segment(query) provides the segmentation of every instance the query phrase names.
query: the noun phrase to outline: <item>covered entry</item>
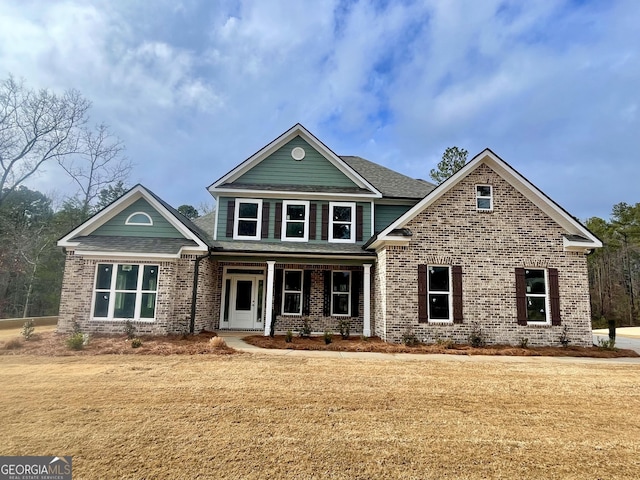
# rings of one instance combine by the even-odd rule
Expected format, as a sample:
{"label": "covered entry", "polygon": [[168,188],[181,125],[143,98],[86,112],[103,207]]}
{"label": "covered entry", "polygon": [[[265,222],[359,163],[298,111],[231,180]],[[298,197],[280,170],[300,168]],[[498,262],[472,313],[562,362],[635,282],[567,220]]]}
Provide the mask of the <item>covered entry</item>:
{"label": "covered entry", "polygon": [[264,300],[265,274],[263,269],[225,268],[223,279],[222,310],[221,329],[260,330],[264,329]]}

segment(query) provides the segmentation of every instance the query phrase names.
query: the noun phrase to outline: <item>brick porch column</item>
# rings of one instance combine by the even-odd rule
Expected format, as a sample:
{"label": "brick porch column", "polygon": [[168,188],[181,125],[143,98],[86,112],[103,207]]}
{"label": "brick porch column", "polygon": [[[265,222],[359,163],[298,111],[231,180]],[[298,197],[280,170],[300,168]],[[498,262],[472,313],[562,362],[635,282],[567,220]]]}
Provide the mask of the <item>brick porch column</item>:
{"label": "brick porch column", "polygon": [[267,261],[267,266],[266,297],[265,315],[264,332],[264,336],[269,336],[271,327],[273,310],[273,297],[274,275],[274,269],[275,261]]}
{"label": "brick porch column", "polygon": [[363,301],[364,305],[363,331],[363,335],[367,337],[371,336],[371,307],[370,309],[371,301],[371,264],[364,264],[364,274],[363,283],[364,297]]}

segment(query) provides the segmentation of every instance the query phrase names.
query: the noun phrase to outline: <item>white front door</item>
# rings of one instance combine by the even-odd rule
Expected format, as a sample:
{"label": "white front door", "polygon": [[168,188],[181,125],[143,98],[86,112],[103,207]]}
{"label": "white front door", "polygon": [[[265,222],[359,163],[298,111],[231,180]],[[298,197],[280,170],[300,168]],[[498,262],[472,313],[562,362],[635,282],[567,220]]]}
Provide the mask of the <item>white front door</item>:
{"label": "white front door", "polygon": [[262,308],[264,281],[263,276],[245,275],[231,275],[229,284],[231,291],[228,297],[229,329],[261,329],[263,325],[262,316]]}

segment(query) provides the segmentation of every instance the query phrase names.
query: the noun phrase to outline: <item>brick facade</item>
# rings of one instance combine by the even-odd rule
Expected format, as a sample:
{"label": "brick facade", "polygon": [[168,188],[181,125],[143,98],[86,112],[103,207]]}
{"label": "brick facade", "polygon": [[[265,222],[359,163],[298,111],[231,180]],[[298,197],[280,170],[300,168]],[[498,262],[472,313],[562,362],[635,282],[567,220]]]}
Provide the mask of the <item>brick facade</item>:
{"label": "brick facade", "polygon": [[[590,309],[586,257],[582,254],[563,251],[562,228],[500,176],[485,164],[481,164],[434,204],[411,220],[406,227],[414,233],[409,246],[386,246],[379,254],[375,282],[377,302],[375,312],[376,334],[388,341],[399,342],[405,332],[412,331],[421,341],[434,342],[440,339],[450,339],[458,343],[466,343],[475,322],[480,327],[488,343],[517,345],[525,337],[531,345],[558,345],[560,336],[565,326],[572,345],[591,345]],[[418,323],[418,264],[445,265],[462,266],[463,324]],[[560,307],[562,325],[518,326],[516,315],[515,267],[557,268],[559,273]],[[493,184],[494,208],[492,212],[476,212],[475,188],[477,184]]]}

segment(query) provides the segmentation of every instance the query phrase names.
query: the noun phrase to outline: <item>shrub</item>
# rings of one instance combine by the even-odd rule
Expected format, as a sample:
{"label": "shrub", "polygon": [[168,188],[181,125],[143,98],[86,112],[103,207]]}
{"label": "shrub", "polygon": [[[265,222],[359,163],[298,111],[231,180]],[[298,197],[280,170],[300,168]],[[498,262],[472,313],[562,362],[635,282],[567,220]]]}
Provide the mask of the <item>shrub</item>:
{"label": "shrub", "polygon": [[303,320],[303,326],[298,330],[299,336],[303,338],[309,338],[311,335],[312,330],[308,319]]}
{"label": "shrub", "polygon": [[209,342],[210,343],[212,347],[217,349],[226,347],[226,343],[223,337],[215,336],[217,337],[212,337]]}
{"label": "shrub", "polygon": [[417,337],[413,331],[413,330],[409,328],[403,333],[402,338],[402,342],[405,346],[409,346],[409,347],[418,345],[420,343]]}
{"label": "shrub", "polygon": [[21,334],[24,338],[27,341],[32,338],[35,328],[34,323],[35,322],[31,319],[24,323],[22,329]]}
{"label": "shrub", "polygon": [[131,344],[132,348],[137,348],[141,347],[143,343],[142,342],[140,338],[134,337],[133,339],[132,337]]}
{"label": "shrub", "polygon": [[567,348],[570,342],[570,339],[569,339],[567,326],[565,325],[560,335],[559,340],[559,341],[564,348]]}
{"label": "shrub", "polygon": [[476,348],[480,348],[486,346],[486,340],[482,331],[478,323],[474,323],[470,334],[469,335],[469,343],[472,347]]}
{"label": "shrub", "polygon": [[21,338],[14,338],[10,340],[9,340],[4,343],[3,348],[6,350],[14,350],[18,349],[22,347],[22,343],[20,339]]}
{"label": "shrub", "polygon": [[525,337],[524,337],[520,339],[520,347],[524,349],[527,349],[528,347],[528,343],[529,339]]}
{"label": "shrub", "polygon": [[[124,330],[127,337],[130,341],[136,337],[136,328],[130,320],[126,320]],[[133,347],[136,348],[138,347]]]}
{"label": "shrub", "polygon": [[446,349],[450,349],[453,348],[454,343],[451,339],[447,338],[446,339],[438,337],[436,340],[436,344]]}
{"label": "shrub", "polygon": [[85,338],[83,334],[78,332],[71,335],[66,341],[67,347],[73,350],[82,350],[85,345]]}
{"label": "shrub", "polygon": [[606,339],[598,338],[598,347],[602,349],[609,350],[616,350],[615,345],[615,339]]}
{"label": "shrub", "polygon": [[293,334],[291,330],[287,330],[286,334],[285,335],[285,342],[287,343],[291,343],[293,338]]}
{"label": "shrub", "polygon": [[349,338],[350,336],[350,321],[347,319],[341,319],[338,323],[339,330],[340,332],[341,338],[345,340]]}
{"label": "shrub", "polygon": [[332,343],[332,333],[330,330],[326,329],[323,336],[325,344],[327,345],[331,343]]}

